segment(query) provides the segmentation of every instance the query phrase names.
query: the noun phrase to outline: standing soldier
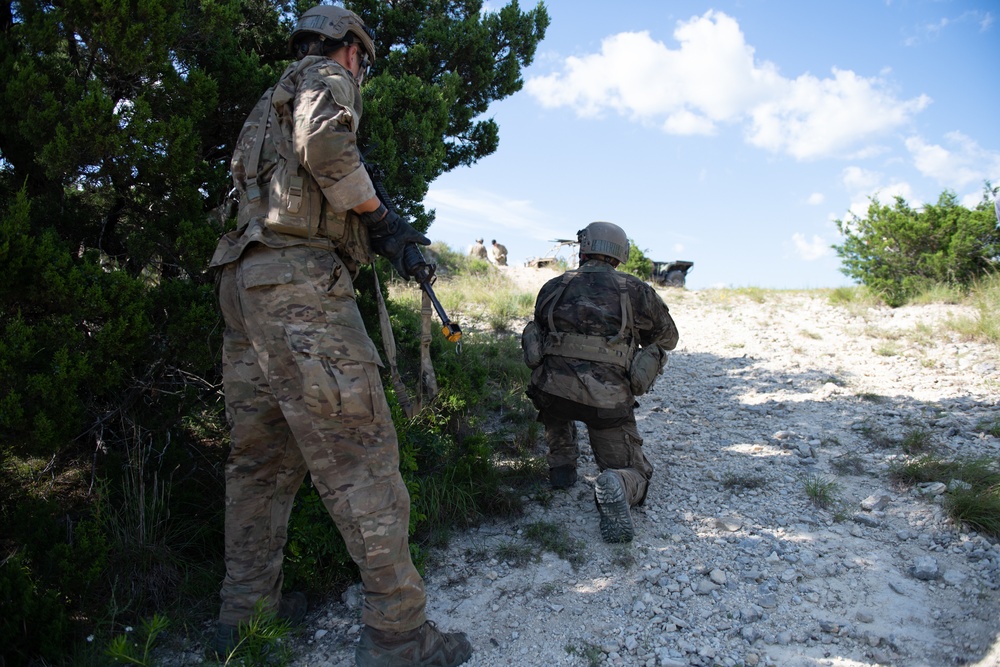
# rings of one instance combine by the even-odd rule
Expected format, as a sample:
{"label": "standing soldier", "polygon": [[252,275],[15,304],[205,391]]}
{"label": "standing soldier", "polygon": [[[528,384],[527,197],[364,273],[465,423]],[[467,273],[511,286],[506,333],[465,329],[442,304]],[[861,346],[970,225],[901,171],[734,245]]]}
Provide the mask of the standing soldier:
{"label": "standing soldier", "polygon": [[365,596],[356,662],[361,667],[434,666],[453,667],[466,661],[473,651],[464,633],[442,633],[426,620],[424,583],[411,562],[408,543],[410,499],[400,474],[397,438],[379,376],[380,359],[358,311],[353,282],[360,264],[372,262],[372,252],[387,257],[405,280],[412,274],[403,253],[408,244],[430,242],[378,199],[355,143],[362,110],[360,84],[375,56],[373,34],[355,14],[338,6],[319,5],[302,14],[290,38],[294,61],[254,107],[239,136],[231,167],[240,199],[237,230],[222,237],[211,264],[219,269],[219,299],[225,322],[223,373],[227,414],[232,429],[231,450],[226,466],[225,574],[218,631],[211,648],[227,656],[239,641],[239,624],[247,621],[260,598],[284,617],[304,616],[304,600],[282,594],[282,556],[293,499],[308,472],[360,571]]}
{"label": "standing soldier", "polygon": [[508,252],[506,247],[494,240],[492,240],[492,245],[491,250],[494,263],[499,266],[507,266],[507,256]]}
{"label": "standing soldier", "polygon": [[665,365],[667,351],[675,348],[679,335],[665,303],[649,285],[634,276],[616,271],[616,267],[628,259],[629,242],[623,229],[608,222],[595,222],[578,232],[580,267],[547,282],[537,296],[533,320],[527,326],[521,339],[527,365],[533,369],[527,393],[539,411],[538,421],[544,424],[551,484],[556,489],[570,488],[577,480],[576,420],[586,423],[595,460],[601,472],[596,481],[595,494],[603,540],[610,542],[629,542],[635,534],[629,508],[644,502],[653,469],[643,453],[634,415],[635,397],[647,392]]}
{"label": "standing soldier", "polygon": [[478,259],[488,260],[488,253],[486,247],[484,246],[482,238],[478,238],[470,248],[468,255],[471,257]]}

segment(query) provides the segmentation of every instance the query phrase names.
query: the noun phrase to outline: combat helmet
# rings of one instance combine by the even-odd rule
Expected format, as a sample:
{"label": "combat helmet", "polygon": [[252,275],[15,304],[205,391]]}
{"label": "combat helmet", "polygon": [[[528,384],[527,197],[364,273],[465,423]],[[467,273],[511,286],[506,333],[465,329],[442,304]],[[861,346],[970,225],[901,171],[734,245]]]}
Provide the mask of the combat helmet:
{"label": "combat helmet", "polygon": [[627,261],[629,253],[629,241],[623,229],[613,223],[597,221],[591,223],[578,232],[579,250],[581,256],[593,254],[608,256],[617,260],[623,264]]}
{"label": "combat helmet", "polygon": [[319,35],[321,39],[329,39],[337,41],[342,41],[350,34],[354,36],[366,55],[369,64],[375,61],[374,31],[367,27],[361,19],[353,12],[342,7],[331,5],[317,5],[304,12],[299,18],[289,40],[289,48],[294,52],[295,39],[302,33],[313,33]]}

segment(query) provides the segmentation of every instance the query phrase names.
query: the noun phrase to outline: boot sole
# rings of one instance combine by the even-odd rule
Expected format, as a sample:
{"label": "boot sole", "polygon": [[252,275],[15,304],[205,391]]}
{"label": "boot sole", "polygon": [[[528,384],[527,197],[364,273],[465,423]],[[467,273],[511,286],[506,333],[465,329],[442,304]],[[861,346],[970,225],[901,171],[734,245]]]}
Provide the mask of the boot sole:
{"label": "boot sole", "polygon": [[595,487],[595,496],[598,510],[600,514],[600,531],[605,542],[614,543],[623,543],[632,541],[634,537],[634,527],[625,495],[624,487],[617,474],[612,471],[605,471],[599,475]]}

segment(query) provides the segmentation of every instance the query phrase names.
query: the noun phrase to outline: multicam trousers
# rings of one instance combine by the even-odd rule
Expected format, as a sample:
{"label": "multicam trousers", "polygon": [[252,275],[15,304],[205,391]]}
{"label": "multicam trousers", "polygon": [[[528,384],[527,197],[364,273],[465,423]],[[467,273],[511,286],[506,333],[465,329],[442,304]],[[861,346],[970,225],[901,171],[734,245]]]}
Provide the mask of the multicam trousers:
{"label": "multicam trousers", "polygon": [[616,471],[621,478],[629,505],[633,506],[641,504],[645,499],[653,468],[641,450],[643,441],[639,435],[633,411],[629,410],[618,416],[602,416],[594,408],[542,392],[536,392],[532,397],[539,410],[538,421],[544,425],[546,441],[549,449],[548,460],[549,467],[571,466],[575,468],[579,452],[577,441],[576,420],[587,424],[590,443],[598,468],[602,471],[610,469]]}
{"label": "multicam trousers", "polygon": [[255,243],[247,249],[239,261],[223,266],[219,287],[220,304],[226,324],[223,353],[223,377],[233,445],[226,465],[225,554],[227,572],[222,588],[220,622],[235,625],[249,617],[257,600],[264,597],[277,606],[283,581],[281,565],[292,501],[307,471],[360,570],[365,594],[362,622],[377,629],[402,632],[424,624],[425,595],[423,582],[411,561],[408,547],[409,497],[399,471],[398,443],[378,373],[378,356],[361,320],[349,271],[333,252],[301,246],[273,249]]}

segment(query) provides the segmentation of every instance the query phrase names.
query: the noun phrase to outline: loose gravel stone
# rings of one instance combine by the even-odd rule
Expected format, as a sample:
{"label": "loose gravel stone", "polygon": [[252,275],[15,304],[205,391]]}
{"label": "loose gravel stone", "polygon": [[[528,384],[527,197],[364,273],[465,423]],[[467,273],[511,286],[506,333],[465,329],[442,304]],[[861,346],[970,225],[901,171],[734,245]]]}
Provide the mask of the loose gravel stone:
{"label": "loose gravel stone", "polygon": [[[1000,358],[997,348],[937,332],[929,342],[926,332],[945,319],[972,313],[957,305],[862,309],[832,306],[821,293],[768,293],[761,302],[733,293],[662,290],[682,336],[661,379],[639,402],[637,424],[655,472],[644,506],[632,510],[637,537],[628,545],[606,545],[601,539],[591,489],[598,472],[582,428],[578,484],[529,507],[522,519],[485,525],[454,535],[447,548],[431,550],[425,566],[429,616],[441,629],[467,631],[476,651],[468,667],[533,667],[611,665],[654,667],[758,667],[1000,665],[1000,544],[952,523],[941,500],[962,487],[963,480],[941,479],[907,489],[891,485],[890,467],[908,457],[897,444],[914,425],[928,430],[936,445],[953,454],[1000,457],[1000,440],[975,429],[999,414]],[[319,604],[293,641],[294,666],[351,667],[360,628],[360,596],[354,587],[340,599]],[[549,552],[520,567],[496,557],[503,546],[528,544],[520,531],[527,523],[542,521],[568,530],[585,545],[580,561],[571,564]],[[814,504],[804,489],[810,477],[835,482],[835,502],[826,508]],[[159,652],[157,665],[198,665],[197,651]],[[879,331],[892,338],[898,354],[878,355]]]}

